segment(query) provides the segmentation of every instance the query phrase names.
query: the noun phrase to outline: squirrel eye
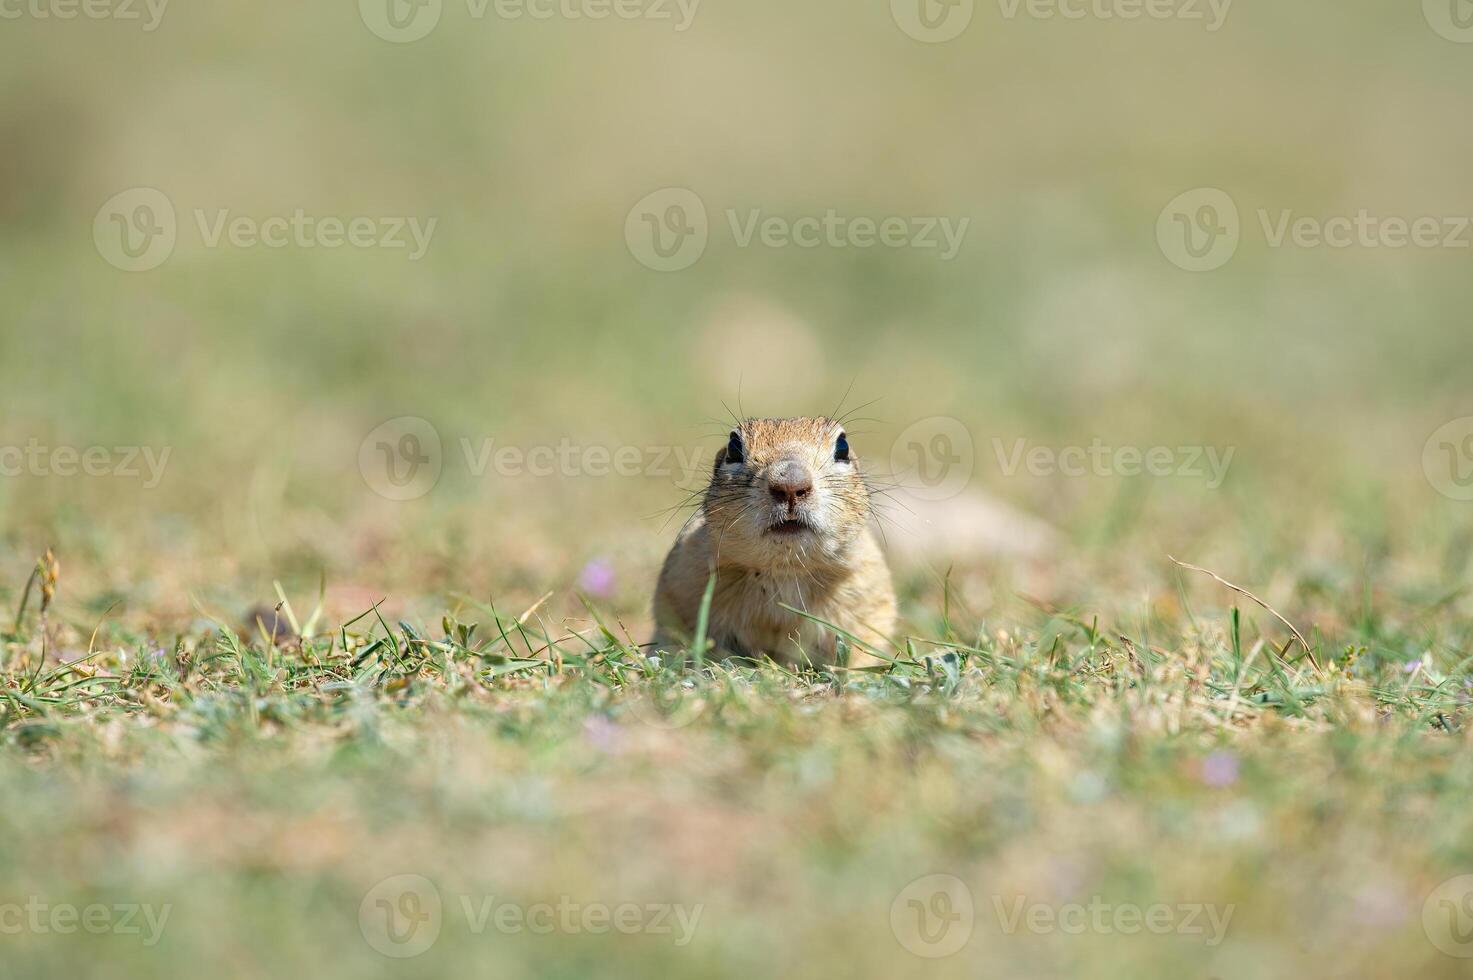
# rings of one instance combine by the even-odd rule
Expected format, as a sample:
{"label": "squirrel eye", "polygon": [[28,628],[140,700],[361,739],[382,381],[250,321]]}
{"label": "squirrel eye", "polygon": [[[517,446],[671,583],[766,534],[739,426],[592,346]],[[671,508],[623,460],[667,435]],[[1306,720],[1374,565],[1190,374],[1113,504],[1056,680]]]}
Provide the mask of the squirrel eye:
{"label": "squirrel eye", "polygon": [[850,448],[847,439],[847,435],[841,431],[838,437],[835,449],[834,460],[840,462],[846,462],[850,461]]}
{"label": "squirrel eye", "polygon": [[734,463],[740,464],[745,462],[744,448],[739,433],[734,430],[730,436],[726,451],[725,462],[729,464]]}

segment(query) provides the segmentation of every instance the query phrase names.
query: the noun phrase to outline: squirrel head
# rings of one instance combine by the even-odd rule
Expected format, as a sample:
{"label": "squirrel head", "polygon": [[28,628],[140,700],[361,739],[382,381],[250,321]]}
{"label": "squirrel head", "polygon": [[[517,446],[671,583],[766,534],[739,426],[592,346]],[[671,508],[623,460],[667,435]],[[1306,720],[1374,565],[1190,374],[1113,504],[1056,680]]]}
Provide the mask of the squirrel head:
{"label": "squirrel head", "polygon": [[843,564],[870,517],[870,493],[861,472],[859,460],[841,423],[828,418],[748,419],[731,430],[727,444],[717,454],[704,505],[707,526],[719,559],[755,568],[790,567],[797,571]]}

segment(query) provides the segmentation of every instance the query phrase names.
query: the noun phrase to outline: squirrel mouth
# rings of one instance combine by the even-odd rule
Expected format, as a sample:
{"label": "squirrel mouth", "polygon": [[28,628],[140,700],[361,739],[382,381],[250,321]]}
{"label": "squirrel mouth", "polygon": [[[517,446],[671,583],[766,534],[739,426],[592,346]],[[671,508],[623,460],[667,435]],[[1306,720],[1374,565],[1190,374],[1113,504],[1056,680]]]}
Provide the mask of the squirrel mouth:
{"label": "squirrel mouth", "polygon": [[769,529],[770,533],[781,535],[796,535],[811,530],[810,525],[805,521],[797,519],[788,519],[772,525]]}

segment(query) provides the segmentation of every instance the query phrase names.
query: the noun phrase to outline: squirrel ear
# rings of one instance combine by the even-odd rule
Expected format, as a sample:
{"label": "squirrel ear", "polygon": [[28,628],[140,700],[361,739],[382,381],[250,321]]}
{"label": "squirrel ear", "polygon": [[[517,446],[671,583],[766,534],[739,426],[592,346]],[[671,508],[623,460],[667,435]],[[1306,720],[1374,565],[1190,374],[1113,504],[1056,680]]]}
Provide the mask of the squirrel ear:
{"label": "squirrel ear", "polygon": [[728,443],[723,452],[722,459],[724,463],[745,463],[745,452],[743,442],[739,431],[734,429],[730,434]]}
{"label": "squirrel ear", "polygon": [[713,471],[719,473],[723,466],[730,462],[740,463],[744,460],[740,438],[737,430],[732,430],[727,444],[719,449],[715,455]]}

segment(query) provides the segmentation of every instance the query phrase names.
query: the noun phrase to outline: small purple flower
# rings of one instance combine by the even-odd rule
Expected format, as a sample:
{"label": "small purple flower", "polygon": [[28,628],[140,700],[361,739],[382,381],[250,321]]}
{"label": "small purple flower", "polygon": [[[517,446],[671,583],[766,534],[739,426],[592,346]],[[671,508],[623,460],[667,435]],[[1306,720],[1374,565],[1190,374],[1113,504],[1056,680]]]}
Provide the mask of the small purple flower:
{"label": "small purple flower", "polygon": [[1378,882],[1362,887],[1352,898],[1352,913],[1355,921],[1366,926],[1385,928],[1393,928],[1399,926],[1410,918],[1409,901],[1402,888],[1391,882]]}
{"label": "small purple flower", "polygon": [[1417,659],[1406,664],[1403,667],[1404,673],[1411,674],[1415,672],[1423,665],[1423,661],[1421,659]]}
{"label": "small purple flower", "polygon": [[1233,785],[1238,779],[1240,768],[1239,758],[1234,754],[1226,751],[1218,751],[1210,754],[1202,761],[1200,772],[1200,779],[1205,785],[1216,788],[1223,788]]}
{"label": "small purple flower", "polygon": [[597,598],[607,598],[613,594],[616,582],[616,574],[612,562],[600,556],[591,560],[584,566],[579,575],[579,588],[586,593]]}
{"label": "small purple flower", "polygon": [[583,727],[583,736],[590,745],[603,752],[612,754],[618,751],[622,741],[623,733],[620,727],[601,714],[585,720]]}

